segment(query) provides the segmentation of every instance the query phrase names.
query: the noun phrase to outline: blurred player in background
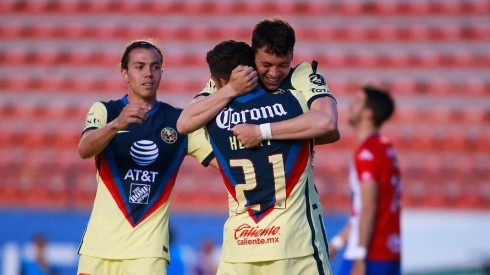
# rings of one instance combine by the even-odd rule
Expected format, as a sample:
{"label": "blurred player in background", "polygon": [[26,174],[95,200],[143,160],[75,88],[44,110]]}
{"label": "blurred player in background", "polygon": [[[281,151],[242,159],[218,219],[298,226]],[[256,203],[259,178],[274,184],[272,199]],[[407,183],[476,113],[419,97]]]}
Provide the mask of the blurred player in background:
{"label": "blurred player in background", "polygon": [[200,246],[200,250],[197,257],[197,263],[194,269],[194,275],[214,275],[216,274],[220,256],[222,252],[216,247],[215,242],[212,238],[208,237],[204,237],[201,242]]}
{"label": "blurred player in background", "polygon": [[352,196],[352,211],[349,222],[339,234],[333,238],[330,244],[330,253],[333,257],[347,242],[340,274],[396,275],[401,273],[400,258],[401,245],[400,228],[401,194],[400,172],[395,152],[389,140],[380,134],[380,129],[384,122],[390,118],[394,111],[395,105],[391,95],[383,90],[372,87],[364,87],[355,94],[349,106],[349,123],[354,129],[359,144],[354,153],[354,157],[350,172],[349,179]]}
{"label": "blurred player in background", "polygon": [[167,274],[167,267],[169,260],[169,203],[172,189],[180,166],[184,157],[188,154],[196,158],[205,166],[213,156],[211,147],[205,142],[204,131],[196,131],[188,136],[178,134],[176,130],[176,122],[182,110],[157,100],[157,92],[161,78],[163,57],[160,49],[152,41],[138,40],[130,43],[126,48],[121,58],[120,69],[128,88],[128,93],[118,100],[94,103],[88,113],[84,130],[78,148],[80,156],[85,159],[95,157],[97,187],[97,191],[90,219],[79,248],[80,259],[77,274]]}
{"label": "blurred player in background", "polygon": [[47,237],[43,234],[38,234],[34,236],[32,243],[33,249],[34,254],[32,259],[27,257],[22,261],[20,275],[54,275],[59,273],[51,266],[48,260],[47,255],[47,247],[48,243]]}
{"label": "blurred player in background", "polygon": [[[208,86],[183,112],[178,122],[179,131],[191,131],[205,124],[229,195],[229,217],[224,226],[224,239],[221,259],[217,274],[331,274],[327,251],[327,239],[322,217],[323,211],[314,182],[311,169],[313,146],[316,138],[331,142],[338,140],[336,103],[323,78],[316,71],[316,64],[303,63],[292,69],[291,64],[295,39],[294,31],[287,22],[279,20],[265,20],[258,23],[254,29],[251,51],[245,42],[226,41],[219,44],[207,54],[207,59],[213,80]],[[262,87],[243,95],[234,91],[233,85],[227,84],[229,75],[230,82],[238,75],[252,81],[255,77],[252,65],[257,65],[258,78]],[[243,60],[238,59],[247,53],[250,57]],[[256,61],[248,63],[247,59]]]}

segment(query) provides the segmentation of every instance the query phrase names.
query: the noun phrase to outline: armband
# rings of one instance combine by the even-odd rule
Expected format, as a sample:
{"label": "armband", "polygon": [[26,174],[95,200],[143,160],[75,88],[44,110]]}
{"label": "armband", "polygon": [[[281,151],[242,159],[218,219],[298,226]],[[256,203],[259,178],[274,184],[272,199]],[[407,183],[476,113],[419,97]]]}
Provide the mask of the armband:
{"label": "armband", "polygon": [[263,140],[268,140],[272,139],[272,134],[271,127],[270,123],[264,123],[259,125],[261,134]]}
{"label": "armband", "polygon": [[352,251],[352,258],[355,260],[364,260],[366,258],[367,252],[366,248],[364,247],[362,247],[358,246],[360,247],[355,247]]}

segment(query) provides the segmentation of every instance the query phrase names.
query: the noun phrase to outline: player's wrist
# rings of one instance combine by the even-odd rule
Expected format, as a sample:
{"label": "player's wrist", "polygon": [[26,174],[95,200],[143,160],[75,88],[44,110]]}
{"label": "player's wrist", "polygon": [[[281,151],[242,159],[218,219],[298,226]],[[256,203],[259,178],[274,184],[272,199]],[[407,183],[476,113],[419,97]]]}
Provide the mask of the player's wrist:
{"label": "player's wrist", "polygon": [[269,123],[262,123],[264,124],[260,124],[259,126],[262,139],[263,140],[268,140],[272,139],[272,135],[271,124]]}
{"label": "player's wrist", "polygon": [[334,248],[339,249],[343,248],[345,244],[345,242],[341,236],[339,235],[337,235],[333,237],[330,243]]}
{"label": "player's wrist", "polygon": [[354,248],[353,248],[351,252],[352,252],[351,255],[354,260],[363,260],[365,259],[367,255],[367,251],[366,247],[358,246]]}
{"label": "player's wrist", "polygon": [[231,83],[228,83],[219,90],[224,97],[229,100],[230,100],[238,96],[239,93]]}
{"label": "player's wrist", "polygon": [[117,133],[117,132],[125,129],[125,128],[119,120],[119,118],[116,118],[116,119],[107,124],[106,125],[111,132]]}

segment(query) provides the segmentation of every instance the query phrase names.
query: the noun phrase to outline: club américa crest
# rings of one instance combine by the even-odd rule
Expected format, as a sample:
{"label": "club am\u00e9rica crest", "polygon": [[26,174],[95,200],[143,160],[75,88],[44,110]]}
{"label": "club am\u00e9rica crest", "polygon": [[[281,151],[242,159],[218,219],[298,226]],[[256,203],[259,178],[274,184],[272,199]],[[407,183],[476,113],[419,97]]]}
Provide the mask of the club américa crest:
{"label": "club am\u00e9rica crest", "polygon": [[169,144],[173,144],[177,139],[178,135],[175,129],[169,127],[165,127],[161,132],[161,137],[163,141]]}

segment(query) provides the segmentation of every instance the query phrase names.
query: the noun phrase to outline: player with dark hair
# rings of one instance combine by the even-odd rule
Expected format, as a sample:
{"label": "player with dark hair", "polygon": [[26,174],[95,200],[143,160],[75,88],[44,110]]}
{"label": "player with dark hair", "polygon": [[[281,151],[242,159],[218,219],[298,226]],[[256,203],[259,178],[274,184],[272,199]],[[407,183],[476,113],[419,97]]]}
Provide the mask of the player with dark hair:
{"label": "player with dark hair", "polygon": [[78,274],[166,274],[169,257],[169,205],[172,189],[180,166],[185,156],[190,155],[198,159],[205,166],[214,157],[211,147],[205,142],[204,131],[199,130],[188,135],[180,135],[176,130],[176,122],[182,110],[157,100],[157,91],[160,83],[162,71],[162,51],[150,40],[138,40],[130,43],[126,48],[121,59],[121,73],[128,86],[127,94],[117,100],[95,102],[89,109],[81,139],[78,146],[80,156],[85,159],[95,157],[97,191],[91,215],[78,251],[80,255]]}
{"label": "player with dark hair", "polygon": [[349,222],[340,233],[333,238],[330,247],[330,254],[335,255],[347,242],[340,274],[396,275],[401,273],[400,261],[401,257],[400,217],[401,207],[401,186],[399,166],[395,152],[389,140],[380,134],[380,128],[393,114],[395,107],[394,101],[388,92],[374,87],[364,87],[356,93],[349,107],[349,123],[354,128],[359,144],[355,151],[349,179],[352,195],[352,210]]}
{"label": "player with dark hair", "polygon": [[232,70],[236,68],[236,64],[250,67],[254,67],[254,54],[249,45],[243,42],[229,40],[220,43],[207,53],[206,60],[209,67],[211,76],[214,78],[215,82],[221,87],[226,85],[229,81]]}
{"label": "player with dark hair", "polygon": [[[235,91],[234,84],[226,84],[226,80],[214,75],[215,67],[235,68],[232,72],[229,68],[230,81],[241,77],[252,82],[256,81],[255,70],[245,64],[233,63],[234,58],[221,58],[220,62],[209,63],[212,81],[207,87],[182,113],[177,124],[178,130],[185,132],[205,125],[229,195],[229,216],[224,226],[224,240],[218,274],[331,274],[327,251],[327,239],[322,217],[323,211],[314,182],[311,168],[313,147],[316,137],[331,142],[339,139],[335,100],[329,91],[323,79],[316,71],[316,64],[302,63],[294,68],[290,67],[294,42],[294,32],[287,22],[278,20],[266,20],[258,24],[255,29],[260,31],[262,24],[272,23],[284,31],[276,32],[275,28],[269,29],[272,33],[254,32],[254,37],[266,36],[275,42],[283,40],[284,35],[293,39],[285,55],[281,55],[282,43],[271,43],[263,46],[255,52],[254,60],[262,87],[244,94]],[[236,42],[224,41],[208,53],[208,60],[222,57],[228,45]],[[240,55],[242,51],[235,51],[233,55]]]}
{"label": "player with dark hair", "polygon": [[[317,62],[308,63],[304,61],[294,69],[291,67],[295,42],[295,32],[288,22],[278,18],[265,19],[257,23],[252,34],[252,49],[254,53],[254,66],[238,66],[230,76],[230,85],[225,85],[220,93],[214,93],[217,84],[211,79],[202,93],[191,102],[193,108],[185,108],[177,124],[179,132],[188,133],[197,129],[202,126],[231,100],[242,93],[244,89],[238,84],[242,83],[251,86],[258,81],[260,85],[270,93],[281,93],[290,89],[302,88],[302,92],[310,91],[313,95],[307,102],[308,111],[302,115],[289,120],[267,124],[260,129],[258,125],[246,123],[236,125],[232,131],[244,147],[254,147],[261,143],[264,138],[263,131],[269,132],[269,127],[274,139],[291,139],[314,138],[316,144],[332,143],[340,139],[340,134],[337,127],[337,112],[336,101],[329,91],[323,76],[317,73]],[[201,101],[202,96],[207,96],[205,101]],[[293,77],[293,71],[297,72]]]}

